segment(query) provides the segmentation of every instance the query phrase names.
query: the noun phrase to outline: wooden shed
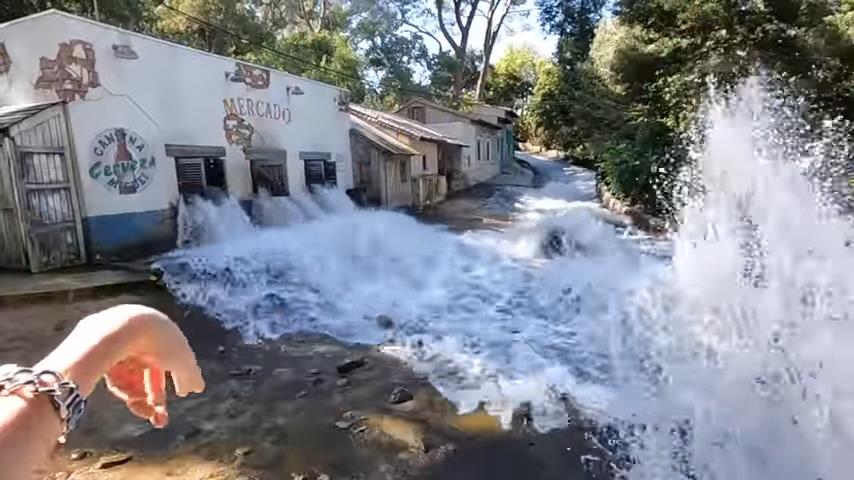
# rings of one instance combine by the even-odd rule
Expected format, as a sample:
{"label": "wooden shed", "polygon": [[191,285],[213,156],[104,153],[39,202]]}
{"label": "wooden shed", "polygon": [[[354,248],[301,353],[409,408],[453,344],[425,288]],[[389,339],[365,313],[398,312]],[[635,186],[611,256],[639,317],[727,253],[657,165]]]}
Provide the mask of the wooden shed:
{"label": "wooden shed", "polygon": [[66,104],[59,102],[50,102],[0,108],[0,267],[30,270],[34,272],[81,264],[86,261],[76,167],[69,139],[66,118]]}
{"label": "wooden shed", "polygon": [[419,155],[418,151],[357,117],[351,115],[351,153],[354,175],[354,187],[363,193],[369,204],[392,208],[412,205],[412,189],[411,174],[413,157]]}

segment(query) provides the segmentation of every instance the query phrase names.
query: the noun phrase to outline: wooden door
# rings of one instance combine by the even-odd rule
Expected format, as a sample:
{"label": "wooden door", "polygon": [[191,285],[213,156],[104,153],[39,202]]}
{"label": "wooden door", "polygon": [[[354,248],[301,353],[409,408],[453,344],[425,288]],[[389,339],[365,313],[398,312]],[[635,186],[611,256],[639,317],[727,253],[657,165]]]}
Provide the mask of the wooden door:
{"label": "wooden door", "polygon": [[21,233],[21,219],[19,215],[19,209],[17,205],[15,183],[12,172],[12,139],[0,134],[0,267],[22,269],[27,267],[26,248]]}
{"label": "wooden door", "polygon": [[86,260],[77,184],[77,175],[67,134],[64,105],[56,105],[11,127],[10,134],[12,141],[9,146],[13,174],[17,185],[17,195],[24,241],[31,271],[35,272],[81,264]]}

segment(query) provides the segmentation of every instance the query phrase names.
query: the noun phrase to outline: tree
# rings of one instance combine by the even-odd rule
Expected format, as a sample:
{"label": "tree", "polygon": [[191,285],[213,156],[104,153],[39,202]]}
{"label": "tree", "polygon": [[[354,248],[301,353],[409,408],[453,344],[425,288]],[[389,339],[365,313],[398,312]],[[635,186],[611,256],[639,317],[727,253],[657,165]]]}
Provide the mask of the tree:
{"label": "tree", "polygon": [[[452,97],[455,103],[460,101],[463,92],[469,41],[472,26],[477,15],[477,10],[481,0],[451,0],[450,5],[444,0],[434,0],[437,19],[441,31],[446,41],[451,47],[457,65],[451,69],[453,77],[452,88]],[[448,14],[452,15],[450,21],[446,22],[446,18]]]}
{"label": "tree", "polygon": [[434,96],[453,107],[459,107],[463,100],[461,93],[459,97],[447,94],[458,86],[461,92],[466,90],[470,91],[474,89],[478,80],[478,68],[483,58],[477,53],[469,51],[462,63],[448,52],[437,54],[433,62],[430,77],[430,86]]}
{"label": "tree", "polygon": [[276,34],[298,31],[306,31],[317,33],[322,30],[335,31],[343,31],[349,15],[349,3],[327,0],[251,0],[251,4],[258,14],[265,27]]}
{"label": "tree", "polygon": [[160,36],[199,49],[226,56],[241,57],[259,50],[259,45],[271,42],[271,35],[262,26],[256,12],[250,3],[244,0],[172,0],[167,4],[159,6],[152,30]]}
{"label": "tree", "polygon": [[386,106],[390,109],[418,91],[428,96],[430,90],[416,78],[419,72],[429,72],[433,69],[434,59],[424,41],[431,39],[423,33],[427,27],[412,28],[414,19],[408,14],[417,10],[414,0],[398,0],[390,2],[379,2],[371,0],[361,0],[361,4],[350,9],[359,13],[351,16],[352,27],[349,32],[351,43],[358,46],[368,71],[376,82],[376,90],[370,93],[371,100],[375,106]]}
{"label": "tree", "polygon": [[540,13],[540,21],[545,30],[560,37],[558,57],[563,59],[564,64],[583,61],[586,57],[593,39],[597,25],[602,16],[606,2],[606,0],[536,0]]}
{"label": "tree", "polygon": [[322,30],[319,32],[301,31],[279,38],[275,44],[275,50],[283,53],[293,52],[292,55],[284,56],[265,50],[254,52],[246,56],[247,60],[266,65],[295,74],[342,87],[349,90],[354,101],[361,101],[366,95],[362,72],[362,60],[343,34]]}
{"label": "tree", "polygon": [[533,94],[534,88],[537,84],[540,71],[544,68],[543,64],[549,62],[545,59],[540,57],[531,47],[523,46],[519,47],[511,47],[502,58],[498,60],[492,70],[486,89],[486,99],[489,103],[509,107],[517,107],[527,104],[529,97]]}
{"label": "tree", "polygon": [[[98,20],[135,31],[148,31],[148,25],[153,15],[153,9],[159,2],[155,0],[99,0],[98,5]],[[96,19],[94,4],[91,0],[9,0],[0,2],[0,23],[33,14],[51,8],[55,8],[89,18]]]}
{"label": "tree", "polygon": [[490,69],[490,62],[493,50],[501,32],[507,17],[511,12],[512,8],[524,4],[526,0],[487,0],[485,4],[485,12],[483,15],[486,20],[486,28],[483,43],[483,59],[477,84],[475,91],[475,100],[481,100],[487,81]]}

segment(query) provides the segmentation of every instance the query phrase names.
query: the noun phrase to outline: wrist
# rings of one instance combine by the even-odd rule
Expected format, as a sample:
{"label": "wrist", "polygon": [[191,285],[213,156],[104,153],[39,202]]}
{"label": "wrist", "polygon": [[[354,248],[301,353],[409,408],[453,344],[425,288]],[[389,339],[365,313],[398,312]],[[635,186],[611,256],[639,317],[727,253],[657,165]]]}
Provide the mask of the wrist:
{"label": "wrist", "polygon": [[120,360],[126,336],[123,332],[124,328],[118,328],[114,325],[109,325],[105,320],[96,315],[81,320],[69,336],[52,352],[34,367],[38,370],[52,370],[62,374],[65,378],[77,384],[79,391],[84,397],[88,397],[107,370]]}

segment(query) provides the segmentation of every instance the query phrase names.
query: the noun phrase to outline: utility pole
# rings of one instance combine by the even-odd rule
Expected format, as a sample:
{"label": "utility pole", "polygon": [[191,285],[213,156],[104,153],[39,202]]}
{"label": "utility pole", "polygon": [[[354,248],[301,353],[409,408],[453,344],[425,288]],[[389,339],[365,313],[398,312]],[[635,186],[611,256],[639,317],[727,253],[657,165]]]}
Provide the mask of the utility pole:
{"label": "utility pole", "polygon": [[100,18],[98,0],[93,0],[94,15],[95,19],[95,20],[100,22]]}

